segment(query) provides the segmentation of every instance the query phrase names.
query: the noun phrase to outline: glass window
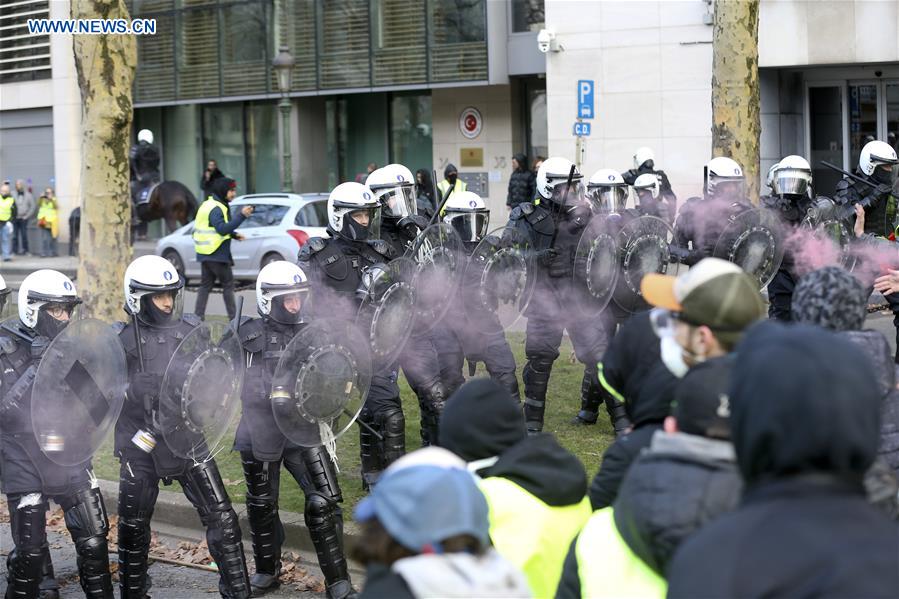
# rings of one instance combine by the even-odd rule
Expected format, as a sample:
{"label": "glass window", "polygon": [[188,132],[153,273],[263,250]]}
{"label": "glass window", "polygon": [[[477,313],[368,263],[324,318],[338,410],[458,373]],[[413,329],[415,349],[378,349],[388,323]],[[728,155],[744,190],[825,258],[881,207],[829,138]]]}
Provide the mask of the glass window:
{"label": "glass window", "polygon": [[369,4],[368,0],[321,0],[321,39],[320,88],[337,88],[366,87],[370,85],[370,67]]}
{"label": "glass window", "polygon": [[234,95],[266,92],[270,65],[270,21],[272,14],[267,8],[267,3],[254,2],[226,5],[221,8],[222,35],[221,40],[222,78],[223,94]]}
{"label": "glass window", "polygon": [[[276,22],[281,23],[285,29],[284,35],[291,53],[296,61],[292,76],[292,90],[304,90],[315,89],[317,82],[316,14],[316,8],[314,0],[287,0],[283,2],[275,2],[276,11],[285,5],[288,13],[283,17],[279,16]],[[276,74],[272,72],[271,90],[277,90]]]}
{"label": "glass window", "polygon": [[219,34],[218,11],[214,8],[191,10],[178,13],[176,20],[176,49],[178,94],[178,98],[193,98],[212,97],[220,95]]}
{"label": "glass window", "polygon": [[537,88],[528,86],[528,145],[528,156],[532,161],[538,156],[548,156],[548,146],[547,111],[545,81],[542,87]]}
{"label": "glass window", "polygon": [[899,84],[895,83],[889,83],[885,85],[886,102],[887,138],[888,143],[895,148],[899,148]]}
{"label": "glass window", "polygon": [[278,133],[280,124],[276,103],[250,103],[247,108],[246,115],[246,132],[248,179],[247,191],[253,193],[275,192],[281,190]]}
{"label": "glass window", "polygon": [[374,27],[372,31],[373,75],[373,85],[382,85],[423,82],[427,76],[425,5],[425,0],[377,0],[373,3],[374,9]]}
{"label": "glass window", "polygon": [[862,147],[869,141],[876,140],[878,135],[877,128],[877,84],[871,84],[849,85],[849,143],[850,149],[849,166],[852,170],[857,167],[859,157]]}
{"label": "glass window", "polygon": [[512,30],[515,33],[540,31],[545,26],[544,0],[511,0]]}
{"label": "glass window", "polygon": [[206,153],[205,160],[216,160],[219,168],[225,175],[235,180],[237,184],[238,195],[250,192],[246,176],[246,163],[245,134],[242,104],[213,104],[203,106],[203,128],[204,142],[203,147]]}
{"label": "glass window", "polygon": [[842,165],[843,157],[843,128],[842,105],[842,90],[840,86],[830,86],[826,87],[809,87],[810,153],[810,161],[813,171],[813,182],[815,194],[832,196],[836,186],[842,175],[835,171],[819,165],[821,161],[827,161],[838,166]]}
{"label": "glass window", "polygon": [[327,201],[316,201],[303,206],[298,212],[295,219],[296,226],[313,227],[325,227],[327,224]]}
{"label": "glass window", "polygon": [[[253,214],[245,220],[238,228],[255,228],[279,225],[282,221],[289,208],[289,206],[262,204],[253,204],[254,208]],[[239,206],[232,206],[231,211],[234,216],[244,205]]]}
{"label": "glass window", "polygon": [[432,169],[432,127],[431,96],[427,94],[394,95],[391,99],[391,161],[405,165],[414,172],[419,168]]}
{"label": "glass window", "polygon": [[486,13],[486,6],[484,0],[431,0],[429,4],[430,12],[431,49],[430,54],[431,80],[436,82],[458,80],[478,80],[487,78]]}

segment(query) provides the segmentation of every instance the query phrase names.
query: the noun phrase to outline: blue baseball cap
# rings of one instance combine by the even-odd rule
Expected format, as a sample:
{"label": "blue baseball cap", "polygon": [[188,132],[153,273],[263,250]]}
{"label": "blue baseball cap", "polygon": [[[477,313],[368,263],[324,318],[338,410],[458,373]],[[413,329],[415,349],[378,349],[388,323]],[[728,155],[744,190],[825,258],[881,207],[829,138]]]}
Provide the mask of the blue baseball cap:
{"label": "blue baseball cap", "polygon": [[462,469],[423,464],[385,472],[370,495],[357,504],[354,514],[356,520],[362,522],[377,518],[391,536],[405,547],[418,553],[442,553],[440,544],[443,540],[460,535],[470,535],[486,547],[489,543],[488,506],[471,473]]}

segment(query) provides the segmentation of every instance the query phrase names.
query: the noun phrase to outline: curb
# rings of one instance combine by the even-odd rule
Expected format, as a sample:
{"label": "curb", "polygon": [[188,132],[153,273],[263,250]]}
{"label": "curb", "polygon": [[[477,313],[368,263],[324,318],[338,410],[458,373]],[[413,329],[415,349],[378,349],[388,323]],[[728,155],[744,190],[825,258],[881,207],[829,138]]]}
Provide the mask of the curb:
{"label": "curb", "polygon": [[[159,524],[194,533],[192,536],[198,539],[205,539],[205,530],[195,509],[182,493],[160,489],[152,519],[152,528]],[[296,551],[315,552],[302,514],[281,510],[279,514],[285,530],[285,541],[283,547],[284,551]],[[102,480],[98,480],[108,513],[117,513],[118,495],[118,482]],[[350,520],[344,522],[344,549],[347,554],[360,541],[360,528]],[[250,533],[245,504],[235,502],[233,506],[238,516],[244,541],[250,541]]]}

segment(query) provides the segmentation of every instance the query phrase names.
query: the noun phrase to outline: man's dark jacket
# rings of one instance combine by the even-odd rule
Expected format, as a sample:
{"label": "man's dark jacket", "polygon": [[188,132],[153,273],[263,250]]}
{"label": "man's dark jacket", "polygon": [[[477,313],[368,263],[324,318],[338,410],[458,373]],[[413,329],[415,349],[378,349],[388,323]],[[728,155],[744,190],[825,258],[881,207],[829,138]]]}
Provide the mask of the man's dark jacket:
{"label": "man's dark jacket", "polygon": [[732,434],[739,467],[746,485],[741,507],[704,527],[680,547],[669,567],[669,597],[866,597],[899,597],[899,527],[866,501],[861,478],[877,453],[880,403],[875,374],[864,355],[849,342],[830,332],[803,325],[786,326],[770,322],[754,326],[738,347],[730,394]]}

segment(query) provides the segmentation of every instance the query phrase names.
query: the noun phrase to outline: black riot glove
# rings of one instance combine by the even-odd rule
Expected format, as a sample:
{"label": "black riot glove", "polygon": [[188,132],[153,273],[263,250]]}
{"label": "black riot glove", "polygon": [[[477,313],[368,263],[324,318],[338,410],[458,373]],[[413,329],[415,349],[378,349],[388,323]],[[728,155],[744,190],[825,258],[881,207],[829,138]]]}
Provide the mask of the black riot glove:
{"label": "black riot glove", "polygon": [[159,376],[153,373],[147,372],[138,372],[133,375],[131,382],[130,390],[134,398],[146,405],[150,403],[159,395],[161,387],[161,381]]}
{"label": "black riot glove", "polygon": [[536,259],[541,266],[548,268],[552,265],[558,256],[558,252],[552,248],[542,250],[538,251],[535,255]]}
{"label": "black riot glove", "polygon": [[883,183],[879,183],[874,190],[874,194],[880,197],[890,195],[892,192],[893,188],[891,184]]}
{"label": "black riot glove", "polygon": [[690,257],[691,253],[689,249],[683,248],[672,243],[669,247],[669,253],[670,257],[673,262],[685,263],[685,261]]}
{"label": "black riot glove", "polygon": [[48,337],[42,336],[35,336],[31,344],[30,351],[32,359],[36,362],[40,361],[40,360],[51,341]]}

